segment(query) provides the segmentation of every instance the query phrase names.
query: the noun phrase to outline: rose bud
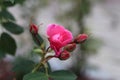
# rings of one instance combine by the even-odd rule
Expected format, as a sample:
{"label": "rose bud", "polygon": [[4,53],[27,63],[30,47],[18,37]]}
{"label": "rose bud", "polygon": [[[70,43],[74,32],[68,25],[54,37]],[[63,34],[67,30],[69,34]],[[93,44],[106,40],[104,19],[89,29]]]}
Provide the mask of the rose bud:
{"label": "rose bud", "polygon": [[85,41],[88,37],[88,35],[86,34],[79,34],[74,40],[75,43],[81,43]]}
{"label": "rose bud", "polygon": [[60,60],[65,60],[69,58],[70,57],[70,53],[68,51],[64,50],[65,51],[62,51],[59,57]]}
{"label": "rose bud", "polygon": [[33,34],[38,34],[38,26],[37,26],[34,24],[30,24],[30,32]]}
{"label": "rose bud", "polygon": [[66,51],[73,52],[71,51],[75,50],[76,46],[76,43],[72,43],[67,45],[64,47],[64,50],[68,50]]}

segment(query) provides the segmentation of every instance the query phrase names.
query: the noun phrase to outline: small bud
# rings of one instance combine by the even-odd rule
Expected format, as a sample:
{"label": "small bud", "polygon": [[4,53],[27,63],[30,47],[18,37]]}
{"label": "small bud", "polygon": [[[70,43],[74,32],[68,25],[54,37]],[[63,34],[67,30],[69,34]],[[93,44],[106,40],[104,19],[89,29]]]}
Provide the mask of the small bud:
{"label": "small bud", "polygon": [[31,24],[30,27],[30,32],[33,34],[38,34],[38,28],[35,24]]}
{"label": "small bud", "polygon": [[74,40],[75,43],[81,43],[85,41],[88,37],[88,35],[86,34],[79,34]]}
{"label": "small bud", "polygon": [[66,51],[73,52],[71,51],[75,50],[76,46],[76,43],[72,43],[67,45],[64,47],[64,50],[68,50]]}
{"label": "small bud", "polygon": [[42,49],[35,49],[32,51],[39,54],[43,54],[44,53]]}
{"label": "small bud", "polygon": [[70,57],[70,53],[68,51],[64,50],[65,51],[62,51],[59,57],[60,60],[65,60],[69,58]]}

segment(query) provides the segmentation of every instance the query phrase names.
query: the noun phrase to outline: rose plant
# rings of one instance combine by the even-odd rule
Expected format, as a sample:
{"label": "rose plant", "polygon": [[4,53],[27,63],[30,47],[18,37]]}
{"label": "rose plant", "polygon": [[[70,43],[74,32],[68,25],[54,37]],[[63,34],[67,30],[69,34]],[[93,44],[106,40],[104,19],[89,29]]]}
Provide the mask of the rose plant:
{"label": "rose plant", "polygon": [[[65,70],[53,71],[49,71],[51,70],[50,65],[47,64],[49,64],[48,61],[49,60],[52,58],[57,58],[61,60],[67,60],[70,56],[71,55],[70,52],[74,51],[76,47],[77,44],[82,43],[88,38],[87,34],[79,34],[77,37],[73,38],[73,36],[71,32],[62,26],[57,24],[49,24],[47,27],[46,33],[50,46],[47,48],[46,48],[44,43],[45,43],[41,36],[38,33],[38,28],[39,30],[38,26],[32,23],[30,25],[30,31],[32,35],[32,36],[37,44],[37,45],[41,46],[34,50],[35,51],[42,55],[40,55],[41,59],[38,64],[34,67],[32,71],[24,76],[23,80],[74,80],[76,79],[76,75],[73,72]],[[54,55],[52,54],[50,55],[49,52],[51,51],[53,50],[55,54]],[[48,53],[49,55],[47,55]]]}

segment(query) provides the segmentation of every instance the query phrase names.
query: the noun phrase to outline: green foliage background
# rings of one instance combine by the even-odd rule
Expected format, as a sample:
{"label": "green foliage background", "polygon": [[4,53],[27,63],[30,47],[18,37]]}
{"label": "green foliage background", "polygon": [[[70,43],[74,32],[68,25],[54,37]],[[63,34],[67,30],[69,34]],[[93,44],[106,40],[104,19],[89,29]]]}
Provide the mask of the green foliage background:
{"label": "green foliage background", "polygon": [[3,28],[7,30],[8,32],[4,32],[3,29],[2,29],[3,33],[1,34],[0,41],[0,58],[4,58],[6,54],[8,54],[15,55],[17,47],[15,39],[8,33],[9,32],[12,34],[17,35],[21,34],[24,30],[23,27],[22,27],[17,24],[16,25],[16,21],[14,17],[8,10],[8,8],[13,6],[17,4],[21,4],[25,1],[23,0],[14,0],[16,1],[12,0],[0,0],[0,23],[2,27],[1,28]]}

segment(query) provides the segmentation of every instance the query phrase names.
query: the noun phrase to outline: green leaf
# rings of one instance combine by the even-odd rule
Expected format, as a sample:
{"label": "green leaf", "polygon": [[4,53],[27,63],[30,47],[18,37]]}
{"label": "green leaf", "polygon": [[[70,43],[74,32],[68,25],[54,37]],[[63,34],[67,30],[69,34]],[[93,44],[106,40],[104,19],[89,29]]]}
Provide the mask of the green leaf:
{"label": "green leaf", "polygon": [[8,21],[9,22],[4,22],[3,21],[2,26],[4,26],[4,28],[14,34],[20,34],[24,31],[22,27],[12,22]]}
{"label": "green leaf", "polygon": [[24,76],[23,80],[48,80],[48,78],[45,74],[45,73],[36,72],[34,73],[30,73]]}
{"label": "green leaf", "polygon": [[33,35],[32,33],[32,37],[35,43],[39,46],[43,45],[44,40],[43,39],[39,34]]}
{"label": "green leaf", "polygon": [[23,4],[25,0],[15,0],[15,3],[19,4]]}
{"label": "green leaf", "polygon": [[23,58],[19,58],[21,57],[17,58],[13,64],[14,66],[13,67],[13,71],[20,73],[20,72],[29,73],[34,67],[35,63],[33,61]]}
{"label": "green leaf", "polygon": [[0,14],[0,19],[11,20],[15,21],[15,19],[13,15],[5,9],[1,11]]}
{"label": "green leaf", "polygon": [[12,3],[21,4],[24,4],[22,3],[26,0],[5,0],[11,2]]}
{"label": "green leaf", "polygon": [[56,71],[52,73],[51,74],[51,78],[53,78],[53,80],[76,80],[77,76],[76,78],[76,75],[69,71],[62,70],[60,71]]}
{"label": "green leaf", "polygon": [[15,40],[8,34],[6,33],[2,33],[1,37],[0,38],[0,51],[5,52],[3,53],[7,53],[13,55],[14,55],[16,51],[16,47],[17,48]]}
{"label": "green leaf", "polygon": [[14,3],[14,0],[10,0],[11,3]]}
{"label": "green leaf", "polygon": [[15,5],[15,3],[12,3],[11,0],[3,0],[3,4],[2,2],[3,5],[1,6],[5,8],[10,7]]}
{"label": "green leaf", "polygon": [[4,58],[5,56],[4,52],[0,50],[0,59]]}
{"label": "green leaf", "polygon": [[9,7],[11,7],[17,4],[23,4],[25,0],[0,0],[0,5],[1,5],[3,9],[5,9]]}
{"label": "green leaf", "polygon": [[16,58],[16,59],[13,63],[13,69],[12,67],[13,72],[15,72],[17,80],[22,80],[24,75],[30,72],[31,72],[34,67],[35,63],[33,61],[23,58],[20,57]]}

